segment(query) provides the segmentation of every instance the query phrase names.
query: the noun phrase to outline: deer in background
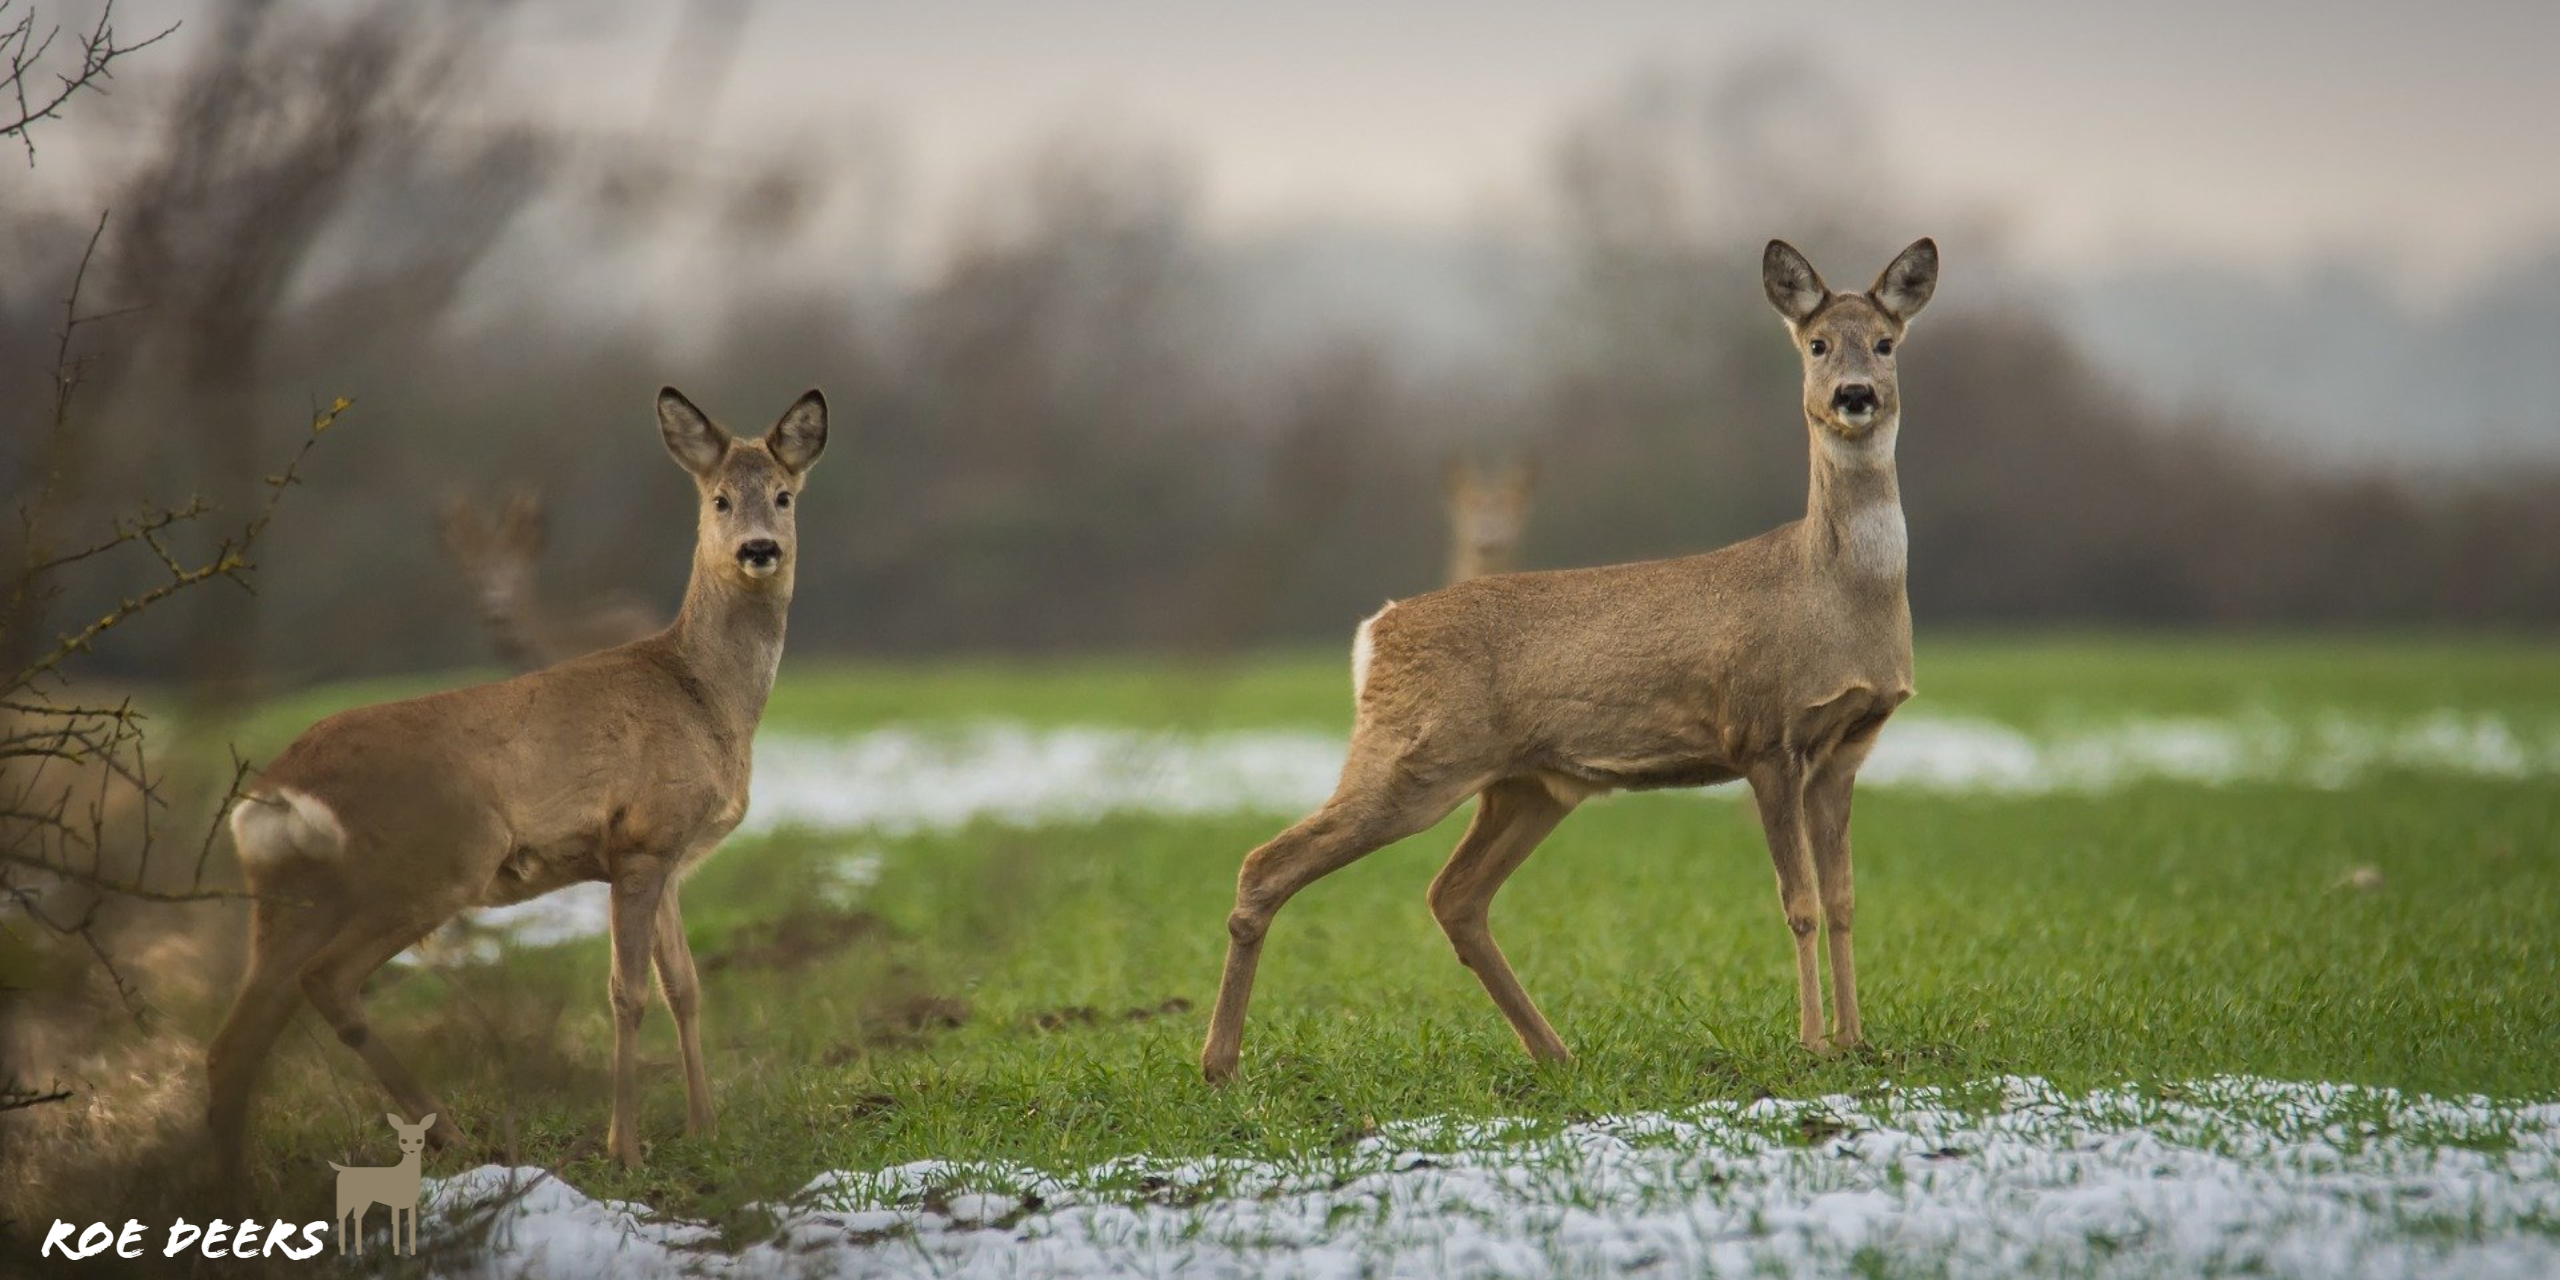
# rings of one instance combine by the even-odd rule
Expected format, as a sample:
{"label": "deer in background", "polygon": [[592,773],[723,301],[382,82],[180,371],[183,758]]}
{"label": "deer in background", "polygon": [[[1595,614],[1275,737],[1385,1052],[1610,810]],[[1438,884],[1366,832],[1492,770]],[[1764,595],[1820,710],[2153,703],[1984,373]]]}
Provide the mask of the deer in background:
{"label": "deer in background", "polygon": [[698,485],[697,542],[684,603],[674,624],[657,635],[508,680],[348,711],[317,723],[262,772],[228,819],[252,899],[251,960],[236,1001],[208,1050],[209,1125],[219,1159],[236,1171],[254,1077],[292,1013],[306,996],[410,1115],[439,1115],[431,1134],[442,1145],[460,1140],[449,1111],[415,1081],[367,1023],[359,997],[366,976],[465,908],[515,903],[584,880],[609,884],[614,1036],[610,1151],[628,1167],[641,1162],[636,1123],[637,1040],[653,966],[676,1027],[686,1086],[688,1134],[708,1133],[714,1122],[698,1024],[700,990],[679,907],[678,881],[740,823],[747,806],[752,742],[781,659],[796,567],[795,502],[827,439],[826,403],[812,390],[762,438],[736,439],[670,387],[660,392],[656,411],[665,446]]}
{"label": "deer in background", "polygon": [[446,550],[472,588],[484,627],[500,659],[521,673],[579,655],[652,635],[664,624],[645,604],[625,596],[609,597],[557,612],[542,599],[537,580],[538,562],[547,544],[547,521],[541,495],[528,491],[512,495],[502,510],[485,518],[472,500],[458,495],[447,502],[440,524]]}
{"label": "deer in background", "polygon": [[1454,457],[1447,466],[1445,490],[1451,541],[1448,580],[1451,584],[1511,571],[1524,530],[1535,481],[1535,464],[1517,460],[1487,470],[1466,457]]}
{"label": "deer in background", "polygon": [[[1763,285],[1799,350],[1811,471],[1807,515],[1756,538],[1699,556],[1598,568],[1480,578],[1389,605],[1357,628],[1352,657],[1356,720],[1338,788],[1319,810],[1248,854],[1239,878],[1224,970],[1200,1064],[1207,1079],[1221,1083],[1235,1074],[1256,965],[1275,912],[1304,887],[1381,847],[1430,827],[1470,795],[1479,797],[1472,823],[1427,894],[1433,916],[1534,1057],[1559,1062],[1571,1056],[1516,978],[1489,929],[1489,906],[1502,884],[1580,801],[1614,790],[1698,786],[1745,778],[1756,799],[1796,956],[1801,1044],[1817,1053],[1862,1041],[1851,944],[1854,904],[1849,833],[1853,781],[1888,716],[1913,693],[1905,528],[1896,479],[1898,343],[1935,288],[1940,262],[1926,238],[1898,255],[1866,292],[1835,293],[1793,247],[1773,240],[1764,252]],[[1825,1038],[1816,930],[1828,943],[1833,1015]]]}

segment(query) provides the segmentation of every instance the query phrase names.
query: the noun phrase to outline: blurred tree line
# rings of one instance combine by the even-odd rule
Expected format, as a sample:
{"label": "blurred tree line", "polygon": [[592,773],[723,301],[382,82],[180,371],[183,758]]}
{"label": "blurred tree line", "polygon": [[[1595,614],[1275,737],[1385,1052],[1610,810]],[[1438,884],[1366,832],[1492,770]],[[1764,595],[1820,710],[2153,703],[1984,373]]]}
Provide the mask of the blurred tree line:
{"label": "blurred tree line", "polygon": [[[1454,449],[1533,454],[1542,470],[1525,561],[1551,567],[1708,549],[1800,513],[1806,463],[1793,357],[1757,285],[1759,245],[1784,234],[1851,288],[1917,233],[1947,245],[1950,283],[1910,349],[1901,455],[1921,624],[2545,626],[2560,620],[2560,468],[2424,482],[2340,471],[2251,447],[2231,422],[2167,417],[2034,303],[1998,288],[1986,229],[1917,225],[1852,102],[1805,65],[1758,63],[1713,76],[1642,75],[1561,132],[1544,197],[1504,231],[1499,350],[1428,361],[1374,326],[1274,327],[1258,318],[1262,277],[1202,227],[1192,170],[1178,153],[1117,135],[1067,131],[1030,148],[946,218],[912,269],[890,269],[900,186],[879,137],[845,129],[742,155],[695,144],[676,118],[608,138],[512,116],[485,72],[510,7],[221,1],[188,20],[205,28],[144,152],[115,182],[93,290],[118,318],[98,327],[77,457],[35,458],[37,432],[8,430],[0,463],[13,504],[50,468],[98,506],[195,489],[236,506],[321,391],[350,395],[367,427],[311,462],[308,487],[261,557],[258,594],[209,594],[191,621],[108,655],[128,677],[310,678],[487,661],[467,590],[434,533],[446,497],[539,488],[551,514],[544,578],[568,595],[628,587],[673,607],[692,534],[687,484],[655,444],[649,397],[670,381],[738,428],[759,430],[806,385],[829,391],[841,441],[808,496],[793,645],[798,652],[1231,648],[1340,637],[1381,600],[1436,585],[1441,465]],[[0,202],[0,351],[43,350],[89,222]],[[38,361],[0,367],[0,404],[43,404]],[[101,581],[61,602],[55,628],[115,596]]]}

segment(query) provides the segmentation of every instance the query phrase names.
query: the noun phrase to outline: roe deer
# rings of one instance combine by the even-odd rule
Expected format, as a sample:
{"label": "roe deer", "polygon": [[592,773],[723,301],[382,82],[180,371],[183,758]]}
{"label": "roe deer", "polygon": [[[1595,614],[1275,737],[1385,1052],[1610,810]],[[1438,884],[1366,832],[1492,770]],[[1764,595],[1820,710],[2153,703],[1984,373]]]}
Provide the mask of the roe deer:
{"label": "roe deer", "polygon": [[698,491],[697,541],[686,598],[674,624],[658,635],[509,680],[349,711],[319,722],[262,772],[229,820],[252,899],[252,957],[237,1000],[209,1049],[209,1124],[220,1158],[235,1168],[257,1068],[305,995],[409,1114],[441,1114],[433,1133],[440,1145],[460,1138],[447,1110],[419,1086],[366,1023],[359,996],[365,977],[464,908],[517,902],[583,880],[610,884],[611,998],[615,1028],[610,1149],[626,1165],[637,1165],[636,1044],[652,963],[676,1025],[686,1085],[688,1133],[708,1132],[714,1122],[697,1021],[699,987],[678,904],[677,881],[739,823],[747,806],[752,741],[781,658],[795,567],[795,499],[827,439],[826,403],[811,390],[761,439],[735,439],[672,388],[660,391],[656,412],[666,448],[694,477]]}
{"label": "roe deer", "polygon": [[446,504],[440,523],[445,549],[473,590],[485,630],[499,658],[519,672],[537,669],[578,655],[640,639],[661,629],[659,616],[638,601],[618,595],[566,609],[554,609],[542,596],[537,583],[538,562],[547,542],[547,522],[540,494],[527,491],[513,495],[502,510],[485,519],[474,502],[458,495]]}
{"label": "roe deer", "polygon": [[1446,476],[1446,496],[1451,538],[1448,584],[1511,571],[1525,525],[1535,480],[1535,465],[1521,460],[1491,469],[1480,468],[1474,461],[1461,457],[1451,459]]}
{"label": "roe deer", "polygon": [[1359,626],[1352,654],[1356,720],[1338,788],[1322,808],[1247,855],[1240,875],[1224,972],[1201,1061],[1206,1077],[1223,1082],[1235,1073],[1255,968],[1273,914],[1305,886],[1387,844],[1426,829],[1471,794],[1480,797],[1472,823],[1427,895],[1436,920],[1535,1058],[1562,1061],[1570,1055],[1517,980],[1488,929],[1489,904],[1502,884],[1579,801],[1609,791],[1750,781],[1773,858],[1783,912],[1795,941],[1802,1044],[1826,1051],[1814,931],[1827,920],[1837,1044],[1861,1040],[1850,939],[1853,903],[1848,830],[1854,777],[1888,715],[1913,692],[1903,524],[1893,460],[1899,413],[1893,348],[1934,290],[1939,260],[1926,238],[1904,250],[1865,293],[1833,294],[1796,249],[1773,241],[1764,253],[1764,287],[1799,347],[1812,476],[1805,518],[1702,556],[1607,567],[1480,578],[1388,606]]}

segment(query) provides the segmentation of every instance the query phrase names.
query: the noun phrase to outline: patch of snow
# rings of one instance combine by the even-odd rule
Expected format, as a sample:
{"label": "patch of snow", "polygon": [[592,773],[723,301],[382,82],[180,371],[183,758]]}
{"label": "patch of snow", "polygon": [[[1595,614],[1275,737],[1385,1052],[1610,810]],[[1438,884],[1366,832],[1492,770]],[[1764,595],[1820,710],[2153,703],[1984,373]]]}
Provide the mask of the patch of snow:
{"label": "patch of snow", "polygon": [[[1309,811],[1330,795],[1342,765],[1343,739],[1309,731],[1257,730],[1188,735],[1095,725],[1039,729],[1005,721],[953,726],[893,726],[837,738],[770,732],[758,738],[751,805],[741,831],[752,835],[789,827],[895,837],[954,830],[980,820],[1024,828],[1093,821],[1118,812],[1192,816],[1245,812],[1292,816]],[[2146,782],[2218,785],[2281,783],[2338,788],[2385,770],[2505,779],[2560,773],[2560,727],[2535,741],[2493,714],[2440,710],[2406,722],[2360,720],[2333,713],[2298,725],[2270,715],[2229,718],[2145,719],[2031,732],[1987,719],[1937,715],[1900,716],[1888,725],[1859,778],[1863,786],[1957,795],[2097,793]],[[494,959],[497,937],[519,945],[543,945],[601,934],[608,925],[605,887],[587,883],[519,904],[473,912],[462,935],[441,935],[435,946],[464,960]],[[824,891],[841,907],[877,876],[877,852],[865,873],[839,871]],[[1740,796],[1739,785],[1703,794]]]}
{"label": "patch of snow", "polygon": [[877,848],[867,848],[840,856],[825,866],[818,887],[819,895],[828,906],[840,910],[850,908],[877,882],[885,863],[885,855]]}
{"label": "patch of snow", "polygon": [[[1185,735],[1093,726],[1043,729],[992,721],[940,729],[892,727],[836,739],[769,733],[758,742],[753,800],[743,830],[766,831],[789,826],[898,835],[953,829],[981,819],[1022,827],[1087,821],[1120,812],[1191,815],[1237,812],[1304,813],[1328,797],[1340,772],[1345,744],[1338,736],[1302,731],[1264,730]],[[2440,711],[2406,722],[2363,721],[2333,714],[2299,725],[2274,717],[2131,719],[2112,724],[2031,732],[1986,719],[1948,716],[1898,717],[1884,732],[1860,776],[1861,785],[1956,794],[2097,793],[2152,781],[2212,785],[2283,783],[2337,787],[2392,769],[2489,778],[2518,778],[2560,772],[2560,728],[2536,743],[2495,715]]]}
{"label": "patch of snow", "polygon": [[738,1253],[707,1250],[708,1229],[589,1199],[536,1171],[488,1167],[431,1183],[429,1232],[488,1229],[487,1245],[460,1274],[495,1276],[879,1275],[1212,1276],[1837,1274],[1873,1270],[1965,1275],[2550,1276],[2560,1268],[2560,1106],[2405,1095],[2392,1090],[2226,1077],[2168,1089],[2113,1088],[2071,1097],[2036,1079],[2011,1078],[1968,1090],[1907,1089],[1797,1101],[1724,1102],[1552,1128],[1526,1121],[1414,1121],[1391,1124],[1353,1148],[1283,1163],[1129,1157],[1070,1173],[932,1161],[821,1176],[774,1213],[774,1235]]}
{"label": "patch of snow", "polygon": [[767,733],[758,739],[750,807],[742,831],[764,831],[786,826],[867,831],[893,836],[956,829],[982,819],[1022,827],[1089,821],[1120,811],[1181,815],[1303,810],[1329,795],[1342,767],[1343,741],[1330,735],[1280,730],[1184,735],[1088,726],[1041,729],[996,721],[949,728],[889,727],[838,739]]}

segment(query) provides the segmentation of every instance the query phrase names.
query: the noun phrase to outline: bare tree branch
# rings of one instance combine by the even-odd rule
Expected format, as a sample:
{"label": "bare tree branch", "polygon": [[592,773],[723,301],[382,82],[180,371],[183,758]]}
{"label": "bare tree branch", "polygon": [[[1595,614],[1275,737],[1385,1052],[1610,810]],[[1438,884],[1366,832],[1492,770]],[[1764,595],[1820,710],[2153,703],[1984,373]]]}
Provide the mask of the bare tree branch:
{"label": "bare tree branch", "polygon": [[[102,928],[110,907],[138,903],[176,905],[236,899],[245,895],[210,884],[208,871],[222,816],[236,800],[250,768],[234,750],[227,783],[212,803],[194,865],[183,879],[152,872],[164,816],[173,806],[167,779],[153,770],[144,716],[131,700],[108,704],[56,697],[67,664],[166,601],[221,579],[249,589],[252,555],[316,444],[350,405],[342,398],[314,411],[306,436],[279,472],[263,478],[266,494],[242,522],[201,553],[183,551],[170,537],[182,527],[202,526],[217,510],[206,500],[107,515],[105,532],[60,539],[56,526],[74,518],[62,500],[62,461],[76,445],[74,405],[89,368],[75,336],[102,316],[82,314],[79,302],[106,220],[102,217],[73,276],[54,353],[47,471],[19,516],[27,535],[24,562],[0,588],[0,633],[33,630],[67,570],[123,572],[123,565],[144,556],[158,579],[45,647],[25,648],[26,635],[0,635],[9,662],[0,665],[0,931],[14,932],[21,921],[80,948],[135,1017],[148,1013],[139,990]],[[0,1111],[59,1099],[61,1092],[12,1086],[0,1092]]]}
{"label": "bare tree branch", "polygon": [[[14,103],[14,108],[0,106],[0,138],[18,138],[32,167],[36,157],[31,126],[40,121],[58,119],[65,105],[83,91],[103,93],[115,62],[161,41],[178,29],[175,23],[133,44],[120,43],[113,27],[113,0],[102,8],[92,27],[74,37],[78,45],[76,63],[66,69],[48,69],[42,64],[62,33],[61,26],[43,26],[32,4],[12,20],[9,15],[17,0],[0,0],[0,67],[0,96]],[[40,78],[50,75],[52,85],[44,86]]]}

